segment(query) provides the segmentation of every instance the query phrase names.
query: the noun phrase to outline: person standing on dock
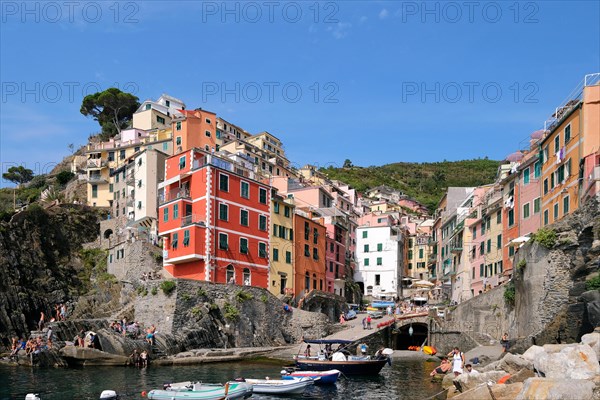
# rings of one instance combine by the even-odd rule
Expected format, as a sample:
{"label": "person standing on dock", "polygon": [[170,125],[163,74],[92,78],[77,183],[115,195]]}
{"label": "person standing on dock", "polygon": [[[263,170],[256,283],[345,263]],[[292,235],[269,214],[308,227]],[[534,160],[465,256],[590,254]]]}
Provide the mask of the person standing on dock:
{"label": "person standing on dock", "polygon": [[40,319],[38,323],[38,330],[41,332],[44,327],[45,314],[42,310],[40,314]]}

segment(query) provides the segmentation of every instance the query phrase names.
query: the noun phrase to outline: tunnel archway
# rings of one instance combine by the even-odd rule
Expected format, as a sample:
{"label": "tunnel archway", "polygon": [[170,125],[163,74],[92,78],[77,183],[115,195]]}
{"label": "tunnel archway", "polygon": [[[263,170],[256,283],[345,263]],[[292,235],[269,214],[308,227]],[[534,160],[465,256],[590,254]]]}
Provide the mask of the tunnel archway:
{"label": "tunnel archway", "polygon": [[[407,350],[411,346],[422,346],[426,340],[428,336],[428,328],[427,324],[423,323],[410,323],[400,327],[400,328],[395,330],[395,334],[394,347],[395,350]],[[412,335],[409,333],[412,326]]]}

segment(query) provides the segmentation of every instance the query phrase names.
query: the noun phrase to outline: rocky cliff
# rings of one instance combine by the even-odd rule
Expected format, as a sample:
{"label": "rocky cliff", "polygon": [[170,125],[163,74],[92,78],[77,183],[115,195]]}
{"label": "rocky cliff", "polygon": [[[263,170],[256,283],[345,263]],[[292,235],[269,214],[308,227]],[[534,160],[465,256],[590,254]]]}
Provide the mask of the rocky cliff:
{"label": "rocky cliff", "polygon": [[76,300],[86,286],[84,281],[89,281],[80,252],[83,243],[94,240],[98,234],[100,211],[80,205],[63,205],[45,210],[36,204],[25,211],[14,215],[10,222],[0,222],[0,347],[8,346],[11,336],[28,336],[30,331],[35,328],[41,311],[49,314],[56,303]]}

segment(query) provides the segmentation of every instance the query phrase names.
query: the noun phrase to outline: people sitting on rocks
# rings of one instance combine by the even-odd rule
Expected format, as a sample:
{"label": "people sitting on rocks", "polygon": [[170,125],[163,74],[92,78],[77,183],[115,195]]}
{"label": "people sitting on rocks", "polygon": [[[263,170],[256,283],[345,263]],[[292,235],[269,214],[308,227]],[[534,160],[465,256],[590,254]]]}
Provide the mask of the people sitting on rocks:
{"label": "people sitting on rocks", "polygon": [[465,367],[466,371],[465,372],[466,374],[475,375],[479,375],[480,373],[474,369],[473,369],[471,364],[466,364]]}
{"label": "people sitting on rocks", "polygon": [[447,357],[443,357],[440,365],[433,370],[430,374],[431,378],[439,374],[445,374],[449,371],[451,367],[451,363],[449,362]]}

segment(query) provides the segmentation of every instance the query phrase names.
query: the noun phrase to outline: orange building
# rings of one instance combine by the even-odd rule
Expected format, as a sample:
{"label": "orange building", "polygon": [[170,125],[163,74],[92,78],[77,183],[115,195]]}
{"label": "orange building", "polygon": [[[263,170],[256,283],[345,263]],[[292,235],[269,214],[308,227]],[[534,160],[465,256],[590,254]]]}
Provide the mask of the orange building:
{"label": "orange building", "polygon": [[582,92],[557,109],[550,120],[546,121],[546,132],[540,143],[540,159],[542,163],[542,193],[541,197],[542,221],[541,226],[551,224],[577,209],[583,199],[596,191],[598,187],[600,168],[600,149],[600,74],[585,76]]}
{"label": "orange building", "polygon": [[269,269],[269,210],[271,187],[259,181],[259,177],[250,169],[223,157],[219,157],[199,149],[190,149],[166,159],[165,181],[159,185],[159,235],[163,237],[163,258],[164,268],[175,277],[222,283],[230,282],[267,288]]}
{"label": "orange building", "polygon": [[197,109],[199,110],[180,110],[182,116],[172,119],[172,135],[174,154],[179,153],[194,148],[198,148],[210,153],[218,151],[216,133],[216,114],[205,110]]}
{"label": "orange building", "polygon": [[314,289],[324,291],[326,290],[326,277],[325,273],[326,263],[326,228],[317,220],[310,219],[310,214],[300,210],[296,210],[294,217],[294,228],[295,234],[294,247],[294,265],[295,295],[299,295],[306,291],[309,292]]}

